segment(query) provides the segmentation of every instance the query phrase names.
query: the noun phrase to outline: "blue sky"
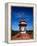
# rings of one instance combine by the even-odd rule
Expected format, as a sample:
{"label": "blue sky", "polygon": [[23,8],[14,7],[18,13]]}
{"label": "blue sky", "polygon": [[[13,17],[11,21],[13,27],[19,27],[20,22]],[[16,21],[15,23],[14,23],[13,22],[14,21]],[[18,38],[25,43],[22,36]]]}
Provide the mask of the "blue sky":
{"label": "blue sky", "polygon": [[33,28],[33,7],[24,7],[12,6],[11,9],[11,26],[13,30],[19,30],[19,25],[18,27],[20,19],[23,18],[25,19],[27,23],[27,28],[26,26],[27,30],[32,30]]}

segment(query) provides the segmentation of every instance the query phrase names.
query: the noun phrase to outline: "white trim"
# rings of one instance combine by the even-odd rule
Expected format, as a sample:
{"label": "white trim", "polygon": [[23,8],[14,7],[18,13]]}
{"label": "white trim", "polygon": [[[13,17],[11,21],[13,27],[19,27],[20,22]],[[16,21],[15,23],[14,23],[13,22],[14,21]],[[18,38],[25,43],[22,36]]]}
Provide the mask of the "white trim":
{"label": "white trim", "polygon": [[22,32],[19,33],[26,33],[26,31]]}

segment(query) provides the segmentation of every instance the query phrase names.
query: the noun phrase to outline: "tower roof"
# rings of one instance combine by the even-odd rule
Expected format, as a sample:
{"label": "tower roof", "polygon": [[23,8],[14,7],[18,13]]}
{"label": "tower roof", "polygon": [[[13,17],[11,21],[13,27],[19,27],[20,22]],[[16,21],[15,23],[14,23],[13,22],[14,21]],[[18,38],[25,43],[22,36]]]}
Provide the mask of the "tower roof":
{"label": "tower roof", "polygon": [[20,26],[26,26],[27,24],[27,22],[23,19],[21,19],[19,23]]}

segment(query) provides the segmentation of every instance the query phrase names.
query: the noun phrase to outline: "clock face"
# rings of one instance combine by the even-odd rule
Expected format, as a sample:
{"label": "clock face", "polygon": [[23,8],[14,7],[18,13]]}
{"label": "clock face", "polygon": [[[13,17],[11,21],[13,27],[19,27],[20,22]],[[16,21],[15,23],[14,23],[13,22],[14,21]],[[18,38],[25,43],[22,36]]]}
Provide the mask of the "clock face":
{"label": "clock face", "polygon": [[21,31],[24,31],[25,29],[26,28],[22,26],[21,29]]}

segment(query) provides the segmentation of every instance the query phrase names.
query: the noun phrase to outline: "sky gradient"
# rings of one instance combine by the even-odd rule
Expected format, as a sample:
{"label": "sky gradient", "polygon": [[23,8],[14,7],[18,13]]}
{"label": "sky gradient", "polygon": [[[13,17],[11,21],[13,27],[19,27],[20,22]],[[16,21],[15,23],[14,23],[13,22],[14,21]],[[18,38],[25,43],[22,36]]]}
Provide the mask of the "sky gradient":
{"label": "sky gradient", "polygon": [[18,27],[20,19],[23,18],[25,19],[27,23],[27,28],[26,26],[27,30],[32,30],[33,28],[33,7],[21,7],[15,6],[11,6],[11,24],[12,30],[16,30],[14,31],[19,30],[19,25]]}

